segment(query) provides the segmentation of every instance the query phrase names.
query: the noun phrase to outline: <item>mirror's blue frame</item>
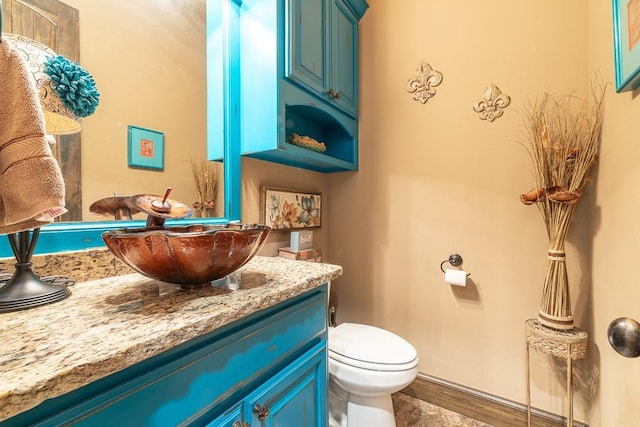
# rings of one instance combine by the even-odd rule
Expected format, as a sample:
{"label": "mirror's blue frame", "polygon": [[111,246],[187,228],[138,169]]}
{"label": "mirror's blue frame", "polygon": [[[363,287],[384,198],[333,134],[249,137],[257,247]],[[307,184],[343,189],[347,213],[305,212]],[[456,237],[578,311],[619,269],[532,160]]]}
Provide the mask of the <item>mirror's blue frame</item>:
{"label": "mirror's blue frame", "polygon": [[[224,159],[224,217],[208,219],[197,219],[198,223],[221,224],[241,220],[241,168],[239,128],[239,20],[241,0],[207,0],[207,125],[207,154],[209,159]],[[144,227],[145,220],[133,221],[82,222],[54,223],[42,227],[35,254],[47,254],[105,247],[101,234],[110,230],[127,227]],[[13,257],[7,238],[0,238],[0,257]],[[179,225],[191,223],[196,220],[169,220],[170,225]],[[2,17],[2,0],[0,0],[0,24]],[[141,189],[140,193],[146,193],[145,189]]]}

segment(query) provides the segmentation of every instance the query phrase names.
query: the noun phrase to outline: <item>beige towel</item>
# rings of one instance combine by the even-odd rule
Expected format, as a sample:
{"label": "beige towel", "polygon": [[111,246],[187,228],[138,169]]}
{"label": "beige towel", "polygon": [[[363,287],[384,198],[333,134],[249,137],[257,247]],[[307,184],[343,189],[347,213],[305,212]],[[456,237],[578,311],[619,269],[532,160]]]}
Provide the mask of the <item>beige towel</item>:
{"label": "beige towel", "polygon": [[64,212],[64,181],[58,164],[53,157],[45,136],[45,122],[34,79],[24,60],[10,42],[0,39],[0,234],[12,233],[32,229],[51,222],[57,216]]}

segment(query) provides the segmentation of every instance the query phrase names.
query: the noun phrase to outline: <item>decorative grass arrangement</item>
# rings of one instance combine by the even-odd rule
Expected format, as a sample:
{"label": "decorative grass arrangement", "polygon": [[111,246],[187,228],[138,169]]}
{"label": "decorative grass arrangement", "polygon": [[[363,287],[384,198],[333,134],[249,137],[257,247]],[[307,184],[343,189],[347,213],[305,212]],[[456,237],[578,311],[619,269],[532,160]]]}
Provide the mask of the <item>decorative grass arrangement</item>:
{"label": "decorative grass arrangement", "polygon": [[193,208],[199,211],[202,218],[206,218],[215,216],[215,211],[218,189],[219,165],[218,163],[201,159],[196,162],[192,158],[191,162],[193,177],[195,186],[196,202],[193,203]]}
{"label": "decorative grass arrangement", "polygon": [[597,160],[599,150],[605,86],[592,87],[589,99],[583,99],[573,96],[557,96],[546,94],[525,106],[524,122],[536,179],[536,188],[520,196],[521,201],[527,205],[536,204],[545,224],[549,240],[549,250],[541,304],[538,319],[543,325],[557,329],[568,330],[574,327],[566,266],[565,241],[574,210],[583,193],[591,169]]}

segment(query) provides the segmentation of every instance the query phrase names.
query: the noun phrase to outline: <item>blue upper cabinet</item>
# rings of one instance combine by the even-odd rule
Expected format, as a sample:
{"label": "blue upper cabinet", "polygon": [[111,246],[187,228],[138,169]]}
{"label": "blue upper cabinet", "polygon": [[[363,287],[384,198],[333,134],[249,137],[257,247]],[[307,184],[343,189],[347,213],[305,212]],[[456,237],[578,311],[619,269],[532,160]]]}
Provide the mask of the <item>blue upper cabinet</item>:
{"label": "blue upper cabinet", "polygon": [[358,19],[346,3],[341,0],[290,0],[287,16],[291,17],[288,22],[290,34],[287,41],[287,62],[286,77],[314,93],[319,97],[338,107],[348,114],[357,118],[357,37]]}
{"label": "blue upper cabinet", "polygon": [[240,27],[241,143],[243,155],[322,172],[358,170],[357,50],[358,22],[368,7],[364,0],[244,0],[241,7]]}
{"label": "blue upper cabinet", "polygon": [[326,94],[328,82],[328,63],[326,56],[329,51],[327,40],[327,2],[323,0],[290,0],[289,4],[290,8],[287,12],[290,17],[288,21],[288,31],[287,56],[285,73],[288,78],[322,97]]}
{"label": "blue upper cabinet", "polygon": [[331,3],[331,21],[332,25],[331,32],[331,78],[327,94],[339,107],[356,116],[358,108],[357,103],[358,74],[357,59],[357,32],[358,20],[343,1],[337,0]]}

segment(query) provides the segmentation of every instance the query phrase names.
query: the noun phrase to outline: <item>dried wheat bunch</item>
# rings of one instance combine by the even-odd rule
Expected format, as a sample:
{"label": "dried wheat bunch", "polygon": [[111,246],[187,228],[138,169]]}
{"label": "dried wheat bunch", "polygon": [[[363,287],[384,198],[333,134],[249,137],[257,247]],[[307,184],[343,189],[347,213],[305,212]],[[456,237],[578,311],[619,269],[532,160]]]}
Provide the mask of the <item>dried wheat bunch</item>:
{"label": "dried wheat bunch", "polygon": [[[547,325],[562,329],[569,329],[573,327],[566,269],[564,244],[575,207],[589,178],[590,171],[597,159],[599,153],[605,86],[592,87],[589,98],[583,99],[572,95],[566,96],[555,96],[548,93],[525,106],[524,122],[528,141],[528,149],[533,163],[536,182],[535,188],[519,196],[524,204],[536,204],[545,224],[550,244],[542,305],[539,320]],[[562,328],[563,324],[571,325],[566,328]]]}

